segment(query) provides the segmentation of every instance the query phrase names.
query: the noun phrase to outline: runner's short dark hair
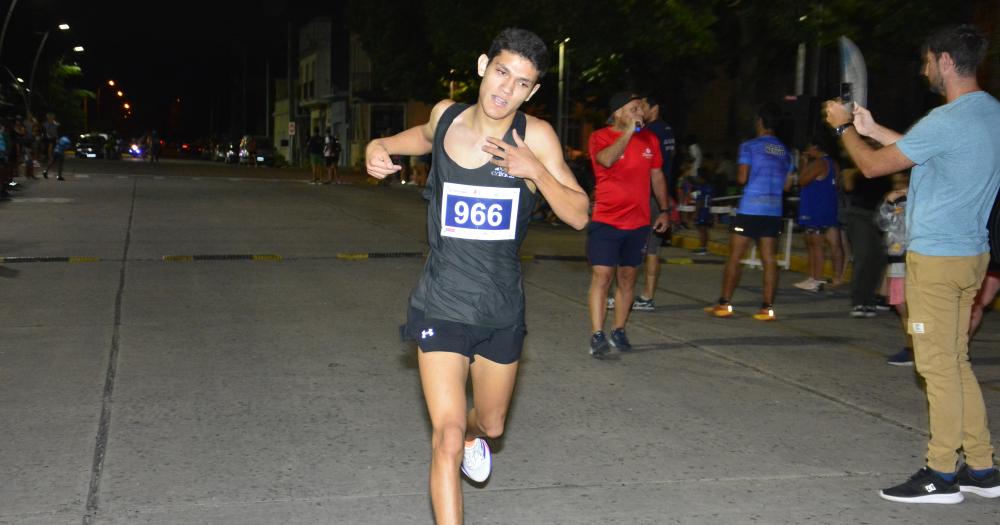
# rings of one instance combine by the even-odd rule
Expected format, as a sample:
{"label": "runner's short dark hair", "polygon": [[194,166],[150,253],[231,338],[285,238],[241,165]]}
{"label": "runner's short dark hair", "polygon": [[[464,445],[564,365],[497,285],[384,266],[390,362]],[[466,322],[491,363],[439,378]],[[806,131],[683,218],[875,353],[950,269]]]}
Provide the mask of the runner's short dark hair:
{"label": "runner's short dark hair", "polygon": [[506,28],[499,33],[493,41],[487,53],[487,58],[491,60],[504,50],[520,55],[532,62],[538,72],[538,80],[544,77],[549,65],[549,59],[547,47],[540,37],[531,31],[518,28]]}
{"label": "runner's short dark hair", "polygon": [[978,67],[986,55],[988,44],[986,37],[975,26],[968,24],[963,24],[944,27],[936,31],[927,38],[924,45],[924,50],[929,51],[937,57],[946,52],[950,55],[955,64],[956,71],[963,76],[974,75]]}
{"label": "runner's short dark hair", "polygon": [[781,117],[781,109],[775,102],[769,102],[762,105],[758,108],[757,115],[761,120],[764,128],[774,130],[778,127]]}

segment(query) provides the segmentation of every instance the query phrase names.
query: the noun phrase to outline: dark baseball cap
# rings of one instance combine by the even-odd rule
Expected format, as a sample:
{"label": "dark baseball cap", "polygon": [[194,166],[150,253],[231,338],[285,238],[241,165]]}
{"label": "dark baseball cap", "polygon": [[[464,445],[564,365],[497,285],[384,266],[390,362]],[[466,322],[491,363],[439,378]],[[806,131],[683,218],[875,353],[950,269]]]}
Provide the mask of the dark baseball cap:
{"label": "dark baseball cap", "polygon": [[630,91],[621,91],[611,96],[608,107],[609,111],[609,116],[633,100],[641,99],[644,98]]}

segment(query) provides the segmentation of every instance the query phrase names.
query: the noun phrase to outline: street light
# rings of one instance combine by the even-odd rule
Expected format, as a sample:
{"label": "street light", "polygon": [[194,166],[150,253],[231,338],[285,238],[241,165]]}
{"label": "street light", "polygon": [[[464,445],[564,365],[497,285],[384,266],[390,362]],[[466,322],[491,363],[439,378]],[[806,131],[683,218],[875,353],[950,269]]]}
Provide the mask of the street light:
{"label": "street light", "polygon": [[567,37],[558,43],[558,66],[559,72],[558,87],[557,135],[561,143],[565,143],[566,126],[565,123],[565,113],[567,97],[566,74],[566,68],[565,51],[566,43],[570,42],[570,37]]}
{"label": "street light", "polygon": [[74,53],[75,52],[79,52],[77,53],[84,52],[85,50],[84,46],[78,45],[73,48]]}
{"label": "street light", "polygon": [[[102,112],[101,114],[101,109],[102,89],[105,84],[99,84],[97,88],[96,97],[96,120],[100,126]],[[108,79],[106,83],[107,86],[112,87],[116,86],[116,82],[112,79]],[[116,93],[118,97],[122,97],[124,93],[120,90],[117,90]],[[86,98],[85,100],[85,108],[86,106]]]}
{"label": "street light", "polygon": [[71,27],[67,24],[64,23],[60,24],[59,23],[58,28],[61,30],[69,30],[70,28]]}

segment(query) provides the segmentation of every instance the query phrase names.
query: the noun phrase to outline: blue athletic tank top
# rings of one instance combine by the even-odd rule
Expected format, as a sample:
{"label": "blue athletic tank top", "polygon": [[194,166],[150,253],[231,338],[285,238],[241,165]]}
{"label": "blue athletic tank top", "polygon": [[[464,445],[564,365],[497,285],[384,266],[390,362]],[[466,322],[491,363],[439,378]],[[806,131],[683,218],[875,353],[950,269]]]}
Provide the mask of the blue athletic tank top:
{"label": "blue athletic tank top", "polygon": [[815,180],[801,188],[800,194],[799,213],[798,221],[800,225],[806,226],[823,227],[836,226],[838,222],[837,218],[838,204],[836,184],[836,165],[830,156],[824,156],[821,158],[827,162],[828,169],[825,180]]}
{"label": "blue athletic tank top", "polygon": [[782,195],[785,179],[791,170],[791,158],[785,146],[775,136],[765,135],[745,142],[740,146],[738,163],[749,165],[750,169],[749,174],[738,209],[738,213],[749,215],[782,216]]}
{"label": "blue athletic tank top", "polygon": [[[424,317],[497,328],[524,327],[524,300],[519,253],[536,201],[536,195],[528,187],[524,179],[511,176],[504,169],[489,162],[475,169],[464,169],[448,156],[444,146],[444,138],[453,121],[468,105],[455,103],[444,112],[437,126],[433,143],[433,159],[426,194],[429,198],[427,221],[430,253],[422,275],[410,299],[411,306],[423,311]],[[512,130],[516,129],[521,136],[525,137],[526,117],[519,111],[502,140],[513,146]]]}

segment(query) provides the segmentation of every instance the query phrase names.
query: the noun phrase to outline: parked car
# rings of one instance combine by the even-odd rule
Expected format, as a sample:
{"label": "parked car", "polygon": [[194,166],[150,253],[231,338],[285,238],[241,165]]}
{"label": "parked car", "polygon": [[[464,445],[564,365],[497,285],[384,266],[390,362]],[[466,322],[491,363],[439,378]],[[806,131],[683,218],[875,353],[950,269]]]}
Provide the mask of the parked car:
{"label": "parked car", "polygon": [[239,152],[239,164],[259,166],[257,165],[274,166],[275,162],[274,149],[270,138],[265,136],[259,136],[245,135],[241,138]]}
{"label": "parked car", "polygon": [[108,135],[101,133],[89,133],[85,134],[81,134],[75,146],[75,156],[78,158],[97,158],[101,159],[105,158],[105,146],[108,140]]}
{"label": "parked car", "polygon": [[227,164],[238,162],[238,148],[236,142],[226,139],[224,139],[216,144],[214,151],[213,157],[213,161],[224,162]]}

